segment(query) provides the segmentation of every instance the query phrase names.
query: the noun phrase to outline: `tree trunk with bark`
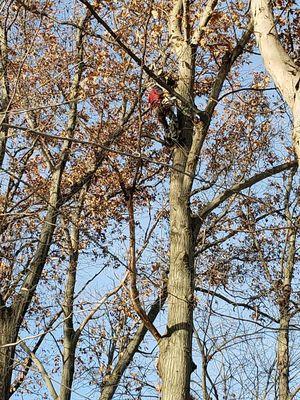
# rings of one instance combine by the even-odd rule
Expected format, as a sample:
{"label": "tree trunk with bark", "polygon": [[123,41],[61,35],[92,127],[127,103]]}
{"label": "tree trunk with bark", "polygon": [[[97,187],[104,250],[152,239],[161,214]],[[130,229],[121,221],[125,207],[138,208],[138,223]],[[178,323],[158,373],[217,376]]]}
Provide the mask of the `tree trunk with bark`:
{"label": "tree trunk with bark", "polygon": [[[242,52],[251,35],[252,29],[251,25],[231,53],[225,56],[211,91],[211,96],[206,108],[206,118],[196,122],[193,114],[194,106],[194,95],[193,91],[195,67],[195,57],[198,41],[216,2],[210,1],[203,13],[203,19],[197,30],[191,36],[189,22],[189,1],[176,1],[171,14],[169,30],[174,51],[178,58],[179,76],[177,91],[184,100],[179,114],[180,136],[181,140],[174,150],[173,165],[170,187],[170,266],[168,285],[168,319],[167,332],[160,342],[160,353],[158,367],[159,373],[162,380],[162,400],[186,400],[190,398],[190,377],[192,372],[196,367],[192,360],[193,305],[194,297],[194,271],[195,249],[197,238],[201,223],[199,216],[193,216],[190,207],[190,199],[195,173],[202,147],[217,101],[220,92],[232,65]],[[185,105],[190,104],[190,108]]]}
{"label": "tree trunk with bark", "polygon": [[[190,193],[185,184],[184,174],[193,136],[193,117],[190,111],[181,110],[179,114],[179,145],[174,149],[173,170],[171,174],[170,192],[170,266],[168,284],[168,319],[166,336],[160,342],[159,371],[162,381],[162,400],[187,400],[190,392],[190,378],[192,370],[192,343],[193,321],[194,275],[194,254],[196,234],[189,205]],[[193,104],[194,62],[195,50],[189,42],[188,2],[177,2],[173,10],[174,17],[170,21],[170,32],[173,39],[173,46],[178,58],[179,72],[179,79],[177,87],[177,91],[185,100],[189,104]],[[182,13],[182,24],[177,17],[178,11]]]}
{"label": "tree trunk with bark", "polygon": [[64,323],[63,355],[63,364],[60,389],[60,400],[70,400],[72,392],[72,385],[74,376],[75,364],[75,354],[78,338],[76,337],[73,323],[74,309],[74,295],[76,280],[78,260],[78,255],[79,231],[78,226],[79,222],[80,210],[74,219],[72,219],[72,224],[70,231],[70,254],[69,267],[67,275],[67,280],[65,290],[65,296],[63,305]]}
{"label": "tree trunk with bark", "polygon": [[12,373],[13,363],[15,350],[15,346],[8,346],[8,344],[13,343],[17,340],[17,333],[14,326],[13,321],[13,311],[11,307],[6,307],[5,305],[1,305],[0,308],[0,398],[4,400],[9,399],[10,395],[10,385]]}
{"label": "tree trunk with bark", "polygon": [[289,324],[290,318],[287,312],[281,309],[280,314],[280,320],[279,331],[277,339],[277,362],[278,382],[278,386],[279,400],[289,400]]}
{"label": "tree trunk with bark", "polygon": [[251,6],[254,23],[254,30],[259,48],[266,68],[274,81],[275,84],[280,91],[284,99],[291,109],[293,114],[294,122],[292,138],[299,165],[300,155],[300,70],[284,49],[279,40],[276,28],[271,2],[267,0],[251,0]]}
{"label": "tree trunk with bark", "polygon": [[281,285],[280,283],[277,293],[277,300],[279,308],[279,330],[277,338],[277,362],[278,384],[278,396],[279,400],[290,400],[290,387],[289,380],[290,358],[289,354],[290,350],[289,345],[291,311],[291,304],[292,284],[294,272],[296,248],[297,228],[295,227],[293,222],[295,219],[290,209],[290,195],[293,185],[293,179],[296,172],[295,167],[289,178],[285,203],[285,215],[288,222],[288,227],[286,235],[286,252],[287,256],[286,261],[283,265]]}

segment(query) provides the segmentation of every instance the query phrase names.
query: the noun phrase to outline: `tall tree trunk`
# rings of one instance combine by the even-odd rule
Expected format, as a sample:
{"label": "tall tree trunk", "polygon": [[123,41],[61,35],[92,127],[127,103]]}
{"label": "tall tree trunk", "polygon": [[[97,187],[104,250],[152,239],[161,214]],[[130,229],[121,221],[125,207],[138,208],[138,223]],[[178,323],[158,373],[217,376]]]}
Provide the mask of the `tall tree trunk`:
{"label": "tall tree trunk", "polygon": [[233,63],[242,52],[251,35],[252,29],[251,25],[232,52],[224,58],[217,77],[212,88],[211,97],[206,109],[207,121],[198,122],[194,127],[194,120],[191,109],[187,109],[186,104],[194,105],[194,96],[193,89],[194,81],[196,45],[191,44],[190,29],[188,17],[189,13],[189,2],[178,0],[174,4],[170,19],[169,30],[173,47],[178,59],[179,77],[177,91],[185,102],[179,114],[181,144],[174,149],[173,168],[171,173],[170,194],[170,267],[168,283],[168,318],[167,333],[161,340],[159,345],[160,353],[158,367],[159,373],[162,380],[162,400],[188,400],[190,396],[190,377],[195,365],[192,360],[193,303],[194,297],[194,265],[196,241],[200,227],[200,219],[192,216],[189,204],[194,177],[201,150],[218,97],[228,73]]}
{"label": "tall tree trunk", "polygon": [[278,386],[279,400],[289,400],[289,321],[290,319],[287,310],[281,310],[280,315],[280,322],[279,331],[277,339],[277,362],[278,382]]}
{"label": "tall tree trunk", "polygon": [[60,389],[60,393],[59,400],[69,400],[71,399],[73,379],[74,379],[75,363],[75,353],[76,349],[77,341],[73,340],[73,336],[68,335],[67,337],[65,333],[64,340],[63,363],[63,370],[61,380]]}
{"label": "tall tree trunk", "polygon": [[78,219],[74,224],[71,235],[72,247],[70,256],[70,260],[65,293],[65,297],[63,306],[64,320],[63,356],[63,363],[60,390],[60,400],[70,400],[71,396],[71,390],[74,376],[75,364],[75,353],[78,340],[75,336],[75,333],[73,325],[74,299],[74,293],[76,281],[78,257],[78,249],[79,231],[77,227]]}
{"label": "tall tree trunk", "polygon": [[63,327],[64,332],[63,343],[63,364],[61,378],[59,400],[70,400],[72,393],[72,386],[74,377],[75,365],[75,354],[77,345],[80,335],[75,333],[74,324],[74,297],[77,274],[79,251],[80,229],[80,218],[85,199],[86,191],[86,186],[82,191],[79,196],[78,204],[71,216],[70,228],[65,230],[69,247],[69,267],[68,267],[63,307],[64,322]]}
{"label": "tall tree trunk", "polygon": [[190,389],[190,377],[192,370],[192,342],[193,320],[194,264],[194,250],[193,229],[188,207],[188,200],[181,197],[182,191],[175,191],[181,186],[176,184],[176,179],[173,178],[170,200],[171,204],[171,243],[170,268],[168,286],[168,320],[167,333],[166,337],[162,339],[160,345],[159,370],[162,381],[162,400],[169,400],[175,399],[182,400],[187,400]]}
{"label": "tall tree trunk", "polygon": [[300,70],[284,49],[281,44],[276,30],[276,26],[272,10],[272,3],[268,0],[251,0],[251,6],[254,23],[254,30],[259,47],[265,66],[285,100],[292,110],[294,121],[293,133],[292,137],[299,164],[300,156]]}
{"label": "tall tree trunk", "polygon": [[296,172],[295,167],[289,177],[285,202],[285,215],[288,222],[288,229],[286,235],[286,240],[287,258],[285,263],[282,259],[282,273],[283,277],[282,282],[278,289],[277,296],[277,300],[279,307],[280,321],[279,330],[277,338],[277,362],[278,384],[278,394],[279,400],[290,400],[289,377],[290,360],[289,355],[289,347],[290,321],[291,317],[290,304],[292,289],[292,283],[294,271],[296,248],[297,228],[293,224],[295,219],[290,210],[290,195],[293,185],[293,179]]}
{"label": "tall tree trunk", "polygon": [[13,322],[13,313],[11,308],[1,305],[0,308],[0,398],[3,400],[7,400],[10,396],[10,386],[15,349],[15,346],[6,346],[7,344],[15,342],[17,338],[17,334],[14,327]]}
{"label": "tall tree trunk", "polygon": [[[188,154],[191,146],[193,135],[193,120],[190,112],[181,110],[179,114],[180,135],[180,145],[174,149],[173,170],[171,175],[170,190],[170,266],[168,284],[168,317],[167,334],[160,342],[159,371],[162,382],[162,400],[187,400],[190,392],[190,378],[192,370],[192,348],[193,314],[195,239],[193,222],[189,205],[190,191],[184,184],[184,174]],[[177,87],[178,93],[185,99],[188,104],[193,104],[194,62],[194,54],[193,47],[188,43],[189,37],[188,14],[188,1],[181,4],[183,20],[182,27],[183,37],[179,42],[176,34],[179,30],[178,23],[175,19],[171,22],[170,31],[174,38],[173,45],[177,53],[179,68],[179,79]],[[175,6],[173,12],[178,13]],[[178,1],[177,6],[181,6]]]}

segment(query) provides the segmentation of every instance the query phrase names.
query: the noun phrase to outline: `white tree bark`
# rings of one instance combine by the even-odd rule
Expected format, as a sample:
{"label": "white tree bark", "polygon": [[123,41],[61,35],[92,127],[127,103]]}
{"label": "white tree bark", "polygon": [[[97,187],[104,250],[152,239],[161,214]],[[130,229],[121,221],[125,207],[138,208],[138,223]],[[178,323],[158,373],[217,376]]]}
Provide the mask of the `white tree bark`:
{"label": "white tree bark", "polygon": [[280,43],[275,24],[271,2],[267,0],[251,0],[251,8],[254,21],[254,30],[257,42],[266,68],[283,97],[286,102],[292,110],[294,120],[293,135],[292,134],[294,148],[296,153],[299,166],[300,154],[300,70],[286,52]]}

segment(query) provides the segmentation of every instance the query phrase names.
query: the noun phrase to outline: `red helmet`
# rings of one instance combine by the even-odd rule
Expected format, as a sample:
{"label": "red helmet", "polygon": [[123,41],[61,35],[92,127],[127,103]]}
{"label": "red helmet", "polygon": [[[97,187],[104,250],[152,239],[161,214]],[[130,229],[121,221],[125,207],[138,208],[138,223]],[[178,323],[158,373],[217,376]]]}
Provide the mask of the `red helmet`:
{"label": "red helmet", "polygon": [[163,99],[163,93],[162,89],[158,86],[154,86],[150,91],[148,95],[148,101],[150,105],[151,108],[154,108],[160,105]]}

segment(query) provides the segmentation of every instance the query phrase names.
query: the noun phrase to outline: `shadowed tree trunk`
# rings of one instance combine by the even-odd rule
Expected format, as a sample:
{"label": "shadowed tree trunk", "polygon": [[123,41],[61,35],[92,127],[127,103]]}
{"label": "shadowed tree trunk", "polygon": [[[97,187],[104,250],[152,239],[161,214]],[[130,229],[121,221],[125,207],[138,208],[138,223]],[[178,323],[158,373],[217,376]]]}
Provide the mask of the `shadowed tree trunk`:
{"label": "shadowed tree trunk", "polygon": [[[2,300],[0,304],[0,344],[6,347],[0,347],[0,396],[1,400],[7,400],[11,396],[10,389],[13,362],[15,350],[15,345],[22,322],[35,292],[43,271],[52,241],[60,206],[60,189],[62,177],[68,159],[71,142],[67,140],[63,142],[60,159],[52,172],[47,211],[41,232],[38,245],[35,253],[29,266],[27,274],[19,291],[12,305],[7,307]],[[82,60],[83,50],[82,46],[83,34],[80,30],[77,37],[77,46],[79,63],[77,72],[74,77],[70,97],[75,100],[78,96],[78,92],[83,68]],[[67,136],[73,137],[75,131],[77,116],[77,103],[72,101],[70,109],[67,126],[66,128]]]}
{"label": "shadowed tree trunk", "polygon": [[63,304],[64,326],[63,349],[63,364],[61,378],[59,400],[70,400],[72,392],[72,385],[74,377],[75,363],[75,352],[79,337],[75,333],[73,322],[74,316],[74,296],[76,281],[78,261],[79,251],[79,220],[84,200],[85,190],[80,195],[79,205],[71,217],[71,226],[69,230],[67,228],[67,237],[69,244],[69,265],[67,275],[64,300]]}
{"label": "shadowed tree trunk", "polygon": [[290,210],[290,195],[292,188],[293,180],[296,170],[294,169],[289,178],[287,193],[285,204],[285,215],[288,222],[288,227],[286,237],[286,251],[287,257],[282,272],[283,276],[277,292],[277,300],[279,308],[279,330],[277,340],[277,361],[278,383],[278,396],[279,400],[289,400],[290,398],[289,376],[290,362],[289,351],[290,353],[289,344],[291,311],[291,301],[292,285],[295,263],[296,245],[297,229],[294,225],[295,218]]}

